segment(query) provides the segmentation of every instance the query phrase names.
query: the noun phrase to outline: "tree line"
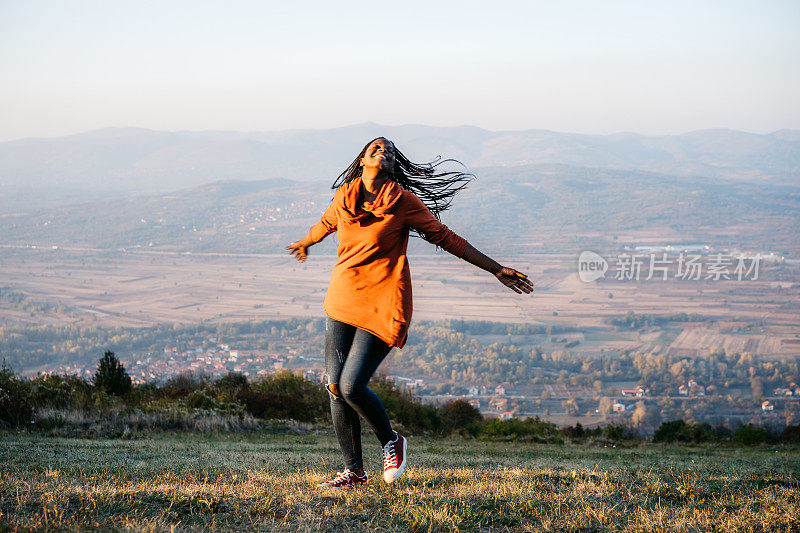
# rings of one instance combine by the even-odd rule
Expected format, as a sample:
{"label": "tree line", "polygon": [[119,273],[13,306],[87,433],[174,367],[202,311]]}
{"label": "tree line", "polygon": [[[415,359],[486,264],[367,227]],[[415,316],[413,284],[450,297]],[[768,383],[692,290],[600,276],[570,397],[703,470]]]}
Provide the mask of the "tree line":
{"label": "tree line", "polygon": [[[306,422],[327,422],[329,417],[329,397],[321,383],[314,383],[299,375],[281,372],[252,381],[242,374],[232,373],[214,379],[201,374],[181,374],[160,384],[156,382],[133,384],[124,366],[111,351],[106,351],[98,362],[94,377],[90,381],[73,375],[40,374],[30,379],[19,378],[4,362],[0,371],[0,426],[34,431],[51,429],[60,422],[38,417],[42,411],[55,409],[113,413],[137,411],[171,416],[175,409],[191,414],[222,414],[234,417],[250,416],[262,420],[288,419]],[[615,441],[638,438],[635,427],[615,424],[589,429],[580,425],[560,427],[538,418],[487,419],[465,400],[453,400],[439,407],[423,403],[406,391],[401,390],[383,376],[378,376],[369,383],[382,400],[390,417],[398,428],[412,434],[446,435],[457,434],[473,438],[510,438],[533,442],[554,443],[606,440]],[[745,425],[734,430],[720,426],[714,427],[677,420],[663,423],[655,433],[654,442],[704,443],[709,442],[751,445],[768,442],[800,443],[800,426],[788,426],[781,432]]]}

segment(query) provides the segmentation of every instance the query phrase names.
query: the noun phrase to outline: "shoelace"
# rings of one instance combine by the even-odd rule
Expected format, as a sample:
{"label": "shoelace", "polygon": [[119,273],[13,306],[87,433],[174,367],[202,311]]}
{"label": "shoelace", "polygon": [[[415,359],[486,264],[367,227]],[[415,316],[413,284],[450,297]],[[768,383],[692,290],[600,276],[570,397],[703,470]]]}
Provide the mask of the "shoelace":
{"label": "shoelace", "polygon": [[352,471],[346,470],[347,471],[337,473],[337,475],[330,483],[334,485],[340,484],[346,481],[351,477],[358,477]]}
{"label": "shoelace", "polygon": [[383,450],[384,456],[384,468],[396,466],[396,451],[394,445],[397,441],[393,442],[390,442],[385,445]]}

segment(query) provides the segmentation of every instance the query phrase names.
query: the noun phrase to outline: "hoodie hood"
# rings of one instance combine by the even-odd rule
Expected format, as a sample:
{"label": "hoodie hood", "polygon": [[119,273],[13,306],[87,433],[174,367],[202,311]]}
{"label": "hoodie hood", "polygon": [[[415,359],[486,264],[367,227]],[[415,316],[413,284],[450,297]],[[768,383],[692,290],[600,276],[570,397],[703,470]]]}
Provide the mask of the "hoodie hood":
{"label": "hoodie hood", "polygon": [[342,185],[343,201],[343,209],[346,215],[353,221],[359,220],[371,214],[377,217],[382,217],[394,207],[402,196],[403,188],[397,183],[391,180],[387,179],[380,188],[375,199],[371,202],[366,202],[358,209],[358,202],[362,180],[360,176],[351,182]]}

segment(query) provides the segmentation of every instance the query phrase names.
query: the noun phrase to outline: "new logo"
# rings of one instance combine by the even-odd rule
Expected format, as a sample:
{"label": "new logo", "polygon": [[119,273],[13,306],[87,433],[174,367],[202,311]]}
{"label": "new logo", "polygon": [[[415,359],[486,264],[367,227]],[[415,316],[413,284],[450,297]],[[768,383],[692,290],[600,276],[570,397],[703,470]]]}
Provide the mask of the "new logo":
{"label": "new logo", "polygon": [[605,272],[608,270],[608,263],[603,257],[596,253],[591,251],[582,251],[578,259],[578,273],[582,282],[591,282],[604,277]]}

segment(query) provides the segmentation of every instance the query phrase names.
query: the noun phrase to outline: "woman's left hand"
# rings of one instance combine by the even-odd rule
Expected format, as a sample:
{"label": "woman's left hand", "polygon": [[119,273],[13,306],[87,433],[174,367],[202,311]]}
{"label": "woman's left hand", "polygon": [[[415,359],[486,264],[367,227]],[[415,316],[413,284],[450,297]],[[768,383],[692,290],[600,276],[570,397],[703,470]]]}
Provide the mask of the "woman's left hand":
{"label": "woman's left hand", "polygon": [[534,289],[533,283],[523,274],[512,268],[506,267],[502,267],[495,275],[500,281],[502,283],[518,293],[531,293]]}

